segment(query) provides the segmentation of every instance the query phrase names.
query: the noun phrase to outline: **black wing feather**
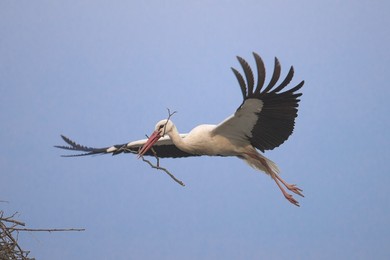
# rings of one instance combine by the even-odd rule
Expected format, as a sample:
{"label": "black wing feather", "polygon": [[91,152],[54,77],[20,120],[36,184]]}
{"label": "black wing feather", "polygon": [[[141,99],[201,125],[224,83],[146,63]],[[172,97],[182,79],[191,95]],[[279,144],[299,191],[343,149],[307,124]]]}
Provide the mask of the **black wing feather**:
{"label": "black wing feather", "polygon": [[239,83],[244,100],[247,96],[247,93],[246,84],[242,76],[236,69],[232,68],[231,68],[237,79]]}
{"label": "black wing feather", "polygon": [[[291,67],[286,77],[278,87],[274,88],[280,77],[281,67],[278,59],[276,57],[273,75],[269,83],[265,89],[261,91],[265,81],[265,70],[263,62],[258,54],[253,53],[256,62],[258,77],[257,85],[255,90],[249,88],[252,81],[247,82],[248,88],[244,91],[242,86],[246,86],[246,84],[239,81],[242,92],[247,94],[244,97],[244,104],[247,99],[255,98],[260,100],[264,103],[259,113],[257,113],[258,119],[254,125],[252,131],[252,137],[248,137],[252,145],[262,151],[271,150],[279,146],[286,141],[293,131],[296,117],[297,117],[299,98],[303,93],[296,93],[304,84],[304,80],[296,86],[290,89],[285,89],[292,79],[294,74],[294,69]],[[244,63],[242,57],[238,59],[246,74],[247,81],[249,75],[248,71],[250,71],[246,62]],[[237,74],[241,75],[237,70],[235,73],[237,78]]]}
{"label": "black wing feather", "polygon": [[280,85],[272,90],[271,92],[274,93],[276,93],[280,91],[290,83],[292,79],[294,74],[294,70],[293,67],[291,67],[286,77]]}
{"label": "black wing feather", "polygon": [[268,85],[263,92],[265,93],[270,91],[275,85],[279,79],[280,78],[281,68],[279,60],[275,57],[275,61],[274,70],[272,77]]}
{"label": "black wing feather", "polygon": [[[139,149],[140,149],[141,145],[135,146],[130,146],[127,144],[122,144],[110,146],[111,147],[97,148],[89,147],[81,145],[62,135],[61,134],[62,139],[70,146],[53,146],[61,149],[84,152],[80,154],[62,155],[62,157],[73,157],[93,155],[102,154],[110,154],[115,155],[123,153],[132,153],[137,154]],[[198,156],[193,154],[187,153],[179,149],[173,144],[164,144],[160,145],[154,145],[153,148],[156,154],[160,158],[174,158],[183,157]],[[156,156],[151,149],[144,154],[150,156]],[[116,149],[112,149],[113,146]]]}
{"label": "black wing feather", "polygon": [[250,95],[253,93],[254,83],[254,78],[253,73],[250,66],[249,65],[244,59],[238,56],[237,57],[237,58],[241,65],[244,71],[245,76],[247,81],[248,95]]}
{"label": "black wing feather", "polygon": [[254,57],[256,62],[258,79],[256,88],[255,93],[259,93],[261,90],[265,82],[266,72],[264,63],[261,58],[257,53],[253,52]]}

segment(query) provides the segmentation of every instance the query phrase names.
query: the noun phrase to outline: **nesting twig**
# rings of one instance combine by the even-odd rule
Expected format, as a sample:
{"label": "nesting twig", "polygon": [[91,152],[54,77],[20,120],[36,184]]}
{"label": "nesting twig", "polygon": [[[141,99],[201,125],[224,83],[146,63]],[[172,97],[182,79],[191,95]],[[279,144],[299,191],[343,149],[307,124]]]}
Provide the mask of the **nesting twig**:
{"label": "nesting twig", "polygon": [[[152,146],[151,151],[153,152],[154,156],[156,159],[156,164],[154,164],[150,161],[146,159],[145,158],[144,156],[140,156],[141,159],[154,169],[163,171],[167,174],[176,182],[182,186],[186,186],[185,185],[182,181],[178,179],[171,173],[165,168],[160,166],[159,163],[160,159],[155,151]],[[139,153],[131,150],[127,150],[125,151],[130,153],[137,154]],[[147,134],[146,137],[148,138]],[[125,147],[124,149],[126,149]]]}
{"label": "nesting twig", "polygon": [[171,113],[169,108],[167,108],[168,113],[168,117],[166,122],[164,126],[164,130],[162,136],[164,136],[166,132],[166,126],[170,118],[176,113],[178,112],[176,111],[175,111]]}
{"label": "nesting twig", "polygon": [[72,231],[85,231],[85,229],[83,228],[67,228],[57,229],[59,228],[53,229],[42,229],[24,228],[12,228],[12,230],[19,231],[26,231],[43,232],[55,232]]}
{"label": "nesting twig", "polygon": [[[156,160],[156,164],[154,164],[150,161],[144,158],[144,156],[140,156],[144,162],[145,162],[150,165],[153,169],[155,169],[163,171],[167,174],[176,182],[182,186],[186,186],[185,185],[182,181],[178,179],[171,173],[165,168],[161,167],[159,163],[160,159],[154,149],[151,146],[151,151],[152,151],[154,156]],[[168,112],[168,117],[166,122],[178,111],[171,112],[169,108],[167,108]],[[165,135],[166,123],[164,129],[162,136],[164,136]],[[134,151],[128,150],[128,152],[136,153]],[[150,136],[146,135],[147,138],[150,138],[148,137]]]}
{"label": "nesting twig", "polygon": [[[25,223],[14,219],[17,212],[12,215],[8,217],[4,217],[3,211],[0,211],[0,259],[10,259],[32,260],[35,258],[29,258],[28,255],[30,252],[22,249],[18,243],[18,235],[20,231],[26,231],[35,232],[39,231],[52,232],[75,231],[83,231],[86,229],[78,229],[74,228],[64,229],[42,229],[24,228],[20,228],[25,226]],[[16,236],[15,232],[16,230]]]}
{"label": "nesting twig", "polygon": [[157,155],[153,148],[151,148],[154,155],[156,159],[156,165],[152,164],[149,160],[145,159],[142,155],[141,157],[144,162],[148,163],[151,167],[155,169],[164,171],[167,174],[176,182],[182,186],[186,186],[185,185],[182,181],[178,179],[165,168],[164,168],[159,165],[159,161],[160,159]]}

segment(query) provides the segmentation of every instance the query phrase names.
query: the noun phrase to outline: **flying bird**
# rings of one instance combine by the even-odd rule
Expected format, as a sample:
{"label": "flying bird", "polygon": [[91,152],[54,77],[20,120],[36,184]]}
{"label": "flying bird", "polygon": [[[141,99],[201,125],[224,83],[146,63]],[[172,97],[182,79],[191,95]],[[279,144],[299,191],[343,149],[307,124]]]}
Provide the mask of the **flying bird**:
{"label": "flying bird", "polygon": [[284,80],[276,86],[281,74],[281,67],[279,61],[275,58],[274,70],[269,82],[265,87],[266,71],[263,61],[258,54],[253,53],[256,64],[258,79],[255,83],[253,71],[246,60],[236,56],[243,70],[245,78],[238,70],[231,68],[238,81],[244,101],[238,108],[235,113],[217,125],[206,124],[197,126],[188,133],[180,134],[170,118],[161,120],[156,124],[155,129],[149,138],[118,145],[102,148],[93,148],[80,145],[61,134],[62,139],[70,146],[54,146],[63,149],[85,152],[80,154],[65,155],[65,157],[103,154],[138,153],[138,157],[149,155],[161,158],[177,158],[207,155],[208,156],[235,156],[245,161],[254,168],[264,172],[273,179],[286,199],[298,207],[299,203],[285,188],[298,195],[303,197],[302,190],[294,184],[289,184],[280,177],[278,166],[259,152],[263,152],[274,149],[286,141],[293,132],[299,99],[302,94],[298,92],[304,84],[304,80],[292,88],[286,88],[294,76],[294,70],[292,66]]}

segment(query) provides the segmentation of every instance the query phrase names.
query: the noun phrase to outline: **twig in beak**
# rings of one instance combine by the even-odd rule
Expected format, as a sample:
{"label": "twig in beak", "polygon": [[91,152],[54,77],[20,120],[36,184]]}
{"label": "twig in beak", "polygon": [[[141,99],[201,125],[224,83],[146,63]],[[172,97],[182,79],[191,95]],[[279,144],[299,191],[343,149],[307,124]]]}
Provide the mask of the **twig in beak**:
{"label": "twig in beak", "polygon": [[146,159],[142,156],[141,155],[142,160],[147,163],[153,168],[155,169],[164,171],[167,174],[176,182],[182,186],[186,186],[185,185],[182,181],[178,179],[165,168],[159,166],[159,157],[155,156],[156,160],[157,160],[157,164],[155,165],[153,165],[150,161]]}
{"label": "twig in beak", "polygon": [[[139,155],[139,158],[143,158],[141,159],[148,164],[154,169],[163,171],[170,176],[173,180],[179,184],[184,187],[185,185],[182,181],[178,179],[171,173],[165,168],[161,167],[159,163],[160,159],[155,151],[152,146],[151,151],[152,151],[154,156],[156,159],[156,165],[155,165],[149,161],[150,160],[145,159],[143,155]],[[133,153],[135,152],[131,151],[129,152]]]}

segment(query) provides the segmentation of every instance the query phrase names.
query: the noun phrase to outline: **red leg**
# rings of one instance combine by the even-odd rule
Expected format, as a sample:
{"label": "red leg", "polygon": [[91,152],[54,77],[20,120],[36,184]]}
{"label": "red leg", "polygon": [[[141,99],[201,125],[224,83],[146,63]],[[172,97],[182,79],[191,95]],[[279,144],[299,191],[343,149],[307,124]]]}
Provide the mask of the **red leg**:
{"label": "red leg", "polygon": [[299,207],[300,206],[298,201],[294,199],[294,198],[291,194],[287,193],[279,182],[277,177],[274,177],[278,175],[272,175],[273,180],[275,181],[279,188],[282,192],[286,199],[291,203]]}
{"label": "red leg", "polygon": [[255,154],[247,153],[246,154],[255,159],[259,160],[264,167],[266,168],[266,172],[271,175],[272,179],[274,180],[285,197],[289,202],[297,206],[299,206],[299,202],[290,194],[286,192],[282,185],[281,186],[280,182],[288,189],[296,194],[301,196],[303,197],[305,196],[301,193],[302,189],[298,188],[295,184],[289,184],[282,179],[278,174],[271,169],[265,159]]}
{"label": "red leg", "polygon": [[278,174],[275,174],[275,177],[280,181],[286,186],[286,188],[299,195],[303,197],[305,196],[301,193],[302,191],[303,190],[299,188],[295,185],[297,184],[289,184],[284,181]]}

